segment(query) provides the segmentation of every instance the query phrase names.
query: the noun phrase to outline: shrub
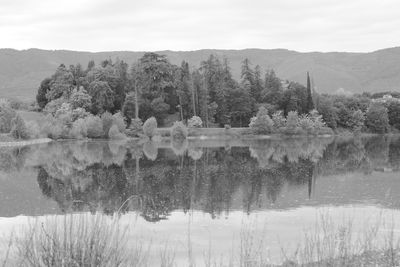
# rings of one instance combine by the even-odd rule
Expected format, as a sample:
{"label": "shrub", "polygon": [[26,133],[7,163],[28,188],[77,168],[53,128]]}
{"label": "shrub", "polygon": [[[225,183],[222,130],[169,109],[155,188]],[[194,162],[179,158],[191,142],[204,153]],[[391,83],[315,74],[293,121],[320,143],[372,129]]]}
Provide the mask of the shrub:
{"label": "shrub", "polygon": [[103,135],[104,137],[108,137],[108,134],[113,124],[113,118],[112,114],[107,111],[108,112],[104,112],[101,116],[103,131]]}
{"label": "shrub", "polygon": [[352,113],[349,121],[349,125],[352,130],[356,132],[360,132],[364,125],[365,121],[365,114],[361,110],[357,110]]}
{"label": "shrub", "polygon": [[203,123],[200,117],[196,116],[194,116],[188,120],[188,127],[191,128],[201,128]]}
{"label": "shrub", "polygon": [[85,118],[85,122],[87,129],[87,137],[92,138],[99,138],[103,137],[104,134],[103,129],[102,121],[99,117],[92,115],[89,116]]}
{"label": "shrub", "polygon": [[115,140],[119,140],[124,139],[127,137],[124,134],[119,131],[118,127],[114,124],[110,129],[108,135],[109,138]]}
{"label": "shrub", "polygon": [[61,138],[63,130],[63,128],[60,122],[51,115],[47,115],[44,121],[46,122],[42,125],[42,131],[47,137],[55,140]]}
{"label": "shrub", "polygon": [[56,114],[57,110],[59,110],[64,103],[66,103],[66,101],[63,97],[50,101],[46,106],[45,105],[44,112],[49,114],[54,115]]}
{"label": "shrub", "polygon": [[11,123],[14,117],[16,117],[16,112],[12,109],[9,107],[8,102],[5,102],[0,104],[0,133],[9,133],[11,130]]}
{"label": "shrub", "polygon": [[260,107],[256,117],[251,118],[251,120],[249,126],[253,131],[256,134],[267,134],[272,133],[273,129],[273,122],[270,117],[269,118],[268,112],[264,107]]}
{"label": "shrub", "polygon": [[366,113],[366,119],[365,123],[368,128],[371,132],[378,133],[385,133],[388,131],[389,127],[389,121],[387,109],[382,105],[378,103],[372,103],[369,107]]}
{"label": "shrub", "polygon": [[300,132],[298,128],[299,121],[299,117],[297,111],[290,111],[287,116],[285,130],[284,128],[284,133],[287,134],[297,134]]}
{"label": "shrub", "polygon": [[30,138],[39,138],[41,135],[40,131],[39,126],[35,121],[29,121],[27,122],[26,123],[26,127],[28,131],[29,137]]}
{"label": "shrub", "polygon": [[272,120],[275,128],[278,129],[284,127],[285,127],[286,123],[286,119],[283,115],[283,112],[281,111],[276,111],[272,116]]}
{"label": "shrub", "polygon": [[78,139],[86,138],[87,136],[87,129],[85,119],[81,118],[73,122],[72,128],[71,131],[71,137]]}
{"label": "shrub", "polygon": [[89,110],[91,106],[91,97],[84,89],[78,90],[75,89],[72,93],[70,98],[69,101],[73,109],[81,108],[85,110]]}
{"label": "shrub", "polygon": [[72,121],[76,121],[76,120],[85,118],[91,114],[84,109],[82,108],[77,108],[73,110],[72,111]]}
{"label": "shrub", "polygon": [[300,117],[298,123],[299,126],[305,133],[310,134],[315,133],[314,128],[314,124],[311,118],[307,115],[304,115]]}
{"label": "shrub", "polygon": [[173,125],[171,131],[171,137],[175,140],[182,140],[186,139],[187,135],[188,135],[188,131],[186,126],[180,121],[176,121]]}
{"label": "shrub", "polygon": [[119,131],[122,133],[125,131],[126,127],[126,123],[122,114],[120,113],[122,112],[118,112],[113,115],[113,124],[117,126]]}
{"label": "shrub", "polygon": [[12,121],[11,124],[12,125],[11,130],[11,134],[13,138],[18,139],[27,139],[29,138],[29,134],[24,121],[18,114]]}
{"label": "shrub", "polygon": [[144,134],[150,138],[152,138],[156,133],[157,126],[157,122],[155,118],[154,117],[150,117],[152,118],[147,119],[143,125],[143,130]]}
{"label": "shrub", "polygon": [[138,136],[142,131],[143,122],[139,119],[132,119],[128,129],[125,131],[128,136],[133,136],[131,137]]}

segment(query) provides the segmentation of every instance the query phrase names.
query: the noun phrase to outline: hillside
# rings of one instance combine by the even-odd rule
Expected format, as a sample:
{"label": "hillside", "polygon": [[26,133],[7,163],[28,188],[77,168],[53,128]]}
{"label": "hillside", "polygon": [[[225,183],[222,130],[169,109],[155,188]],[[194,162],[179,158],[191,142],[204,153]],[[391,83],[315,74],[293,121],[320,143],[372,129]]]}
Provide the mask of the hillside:
{"label": "hillside", "polygon": [[[249,58],[253,65],[260,65],[264,71],[272,67],[280,78],[305,83],[306,71],[311,71],[318,92],[333,92],[340,88],[356,93],[365,91],[376,92],[390,90],[400,91],[400,47],[385,49],[369,53],[347,53],[341,52],[321,53],[317,52],[303,53],[281,49],[267,50],[260,49],[228,50],[170,51],[161,51],[157,53],[166,54],[172,63],[179,64],[183,60],[188,61],[191,66],[197,66],[212,53],[222,57],[227,56],[235,78],[239,79],[241,61],[245,58]],[[91,58],[97,63],[104,59],[112,59],[119,58],[129,63],[134,62],[144,54],[143,52],[130,52],[126,51],[112,52],[100,52],[96,53],[59,50],[54,51],[33,49],[19,51],[11,49],[0,49],[0,97],[14,97],[27,100],[34,99],[39,82],[52,74],[60,63],[67,65],[80,63],[85,67]]]}

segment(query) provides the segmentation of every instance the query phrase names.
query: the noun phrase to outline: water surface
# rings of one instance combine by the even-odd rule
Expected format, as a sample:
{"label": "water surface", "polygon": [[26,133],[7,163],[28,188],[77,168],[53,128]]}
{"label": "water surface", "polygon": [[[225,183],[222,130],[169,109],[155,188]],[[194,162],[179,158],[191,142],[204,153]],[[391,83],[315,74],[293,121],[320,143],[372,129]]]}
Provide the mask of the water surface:
{"label": "water surface", "polygon": [[215,256],[232,254],[232,247],[238,246],[244,229],[251,230],[266,241],[267,255],[272,262],[278,261],[281,246],[291,246],[301,238],[303,230],[312,227],[320,214],[327,213],[335,219],[352,218],[359,228],[366,219],[382,216],[399,219],[400,195],[400,137],[379,136],[370,138],[346,139],[322,138],[271,140],[203,140],[179,142],[144,143],[130,142],[83,141],[59,142],[13,149],[0,147],[0,232],[5,233],[17,225],[24,224],[26,218],[77,213],[91,213],[100,212],[108,216],[120,212],[122,221],[133,223],[132,239],[150,242],[157,247],[167,242],[175,250],[177,262],[184,262],[189,256],[200,262],[206,252]]}

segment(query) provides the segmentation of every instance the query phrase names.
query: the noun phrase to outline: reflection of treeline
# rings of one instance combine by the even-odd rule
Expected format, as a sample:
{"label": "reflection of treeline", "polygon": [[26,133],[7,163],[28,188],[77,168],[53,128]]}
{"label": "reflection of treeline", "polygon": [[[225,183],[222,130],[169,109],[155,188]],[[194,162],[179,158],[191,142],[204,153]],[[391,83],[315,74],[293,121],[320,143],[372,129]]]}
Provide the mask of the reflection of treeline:
{"label": "reflection of treeline", "polygon": [[[101,210],[107,213],[112,213],[118,210],[138,210],[146,220],[155,221],[166,218],[170,212],[176,209],[199,209],[216,216],[240,205],[242,209],[249,211],[263,204],[262,201],[273,203],[277,200],[284,186],[307,186],[310,194],[312,189],[312,184],[319,176],[358,171],[368,172],[379,166],[384,167],[399,168],[400,150],[400,138],[376,137],[367,139],[326,141],[322,140],[288,140],[281,142],[268,141],[255,143],[250,147],[236,147],[204,148],[198,157],[189,156],[191,150],[183,155],[179,156],[174,155],[172,150],[164,149],[158,151],[155,160],[146,158],[145,153],[141,153],[140,146],[123,149],[116,144],[105,143],[73,145],[55,145],[55,152],[48,151],[48,161],[39,167],[38,182],[45,195],[56,200],[62,210]],[[80,160],[81,155],[87,156],[86,161]],[[71,150],[79,148],[81,152],[77,153]],[[88,153],[93,149],[95,154]]]}

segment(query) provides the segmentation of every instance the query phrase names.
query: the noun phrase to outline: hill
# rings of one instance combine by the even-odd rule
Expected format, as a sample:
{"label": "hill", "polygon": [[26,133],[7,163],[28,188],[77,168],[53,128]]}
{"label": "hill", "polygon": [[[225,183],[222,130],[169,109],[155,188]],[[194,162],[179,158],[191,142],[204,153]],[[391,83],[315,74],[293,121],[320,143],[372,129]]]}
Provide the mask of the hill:
{"label": "hill", "polygon": [[[364,91],[377,92],[392,90],[396,91],[400,90],[400,47],[386,49],[368,53],[353,53],[337,52],[323,53],[317,52],[303,53],[282,49],[265,50],[261,49],[229,50],[168,51],[158,51],[158,53],[167,55],[170,61],[175,64],[179,64],[183,60],[188,61],[190,65],[196,67],[211,54],[215,54],[221,57],[227,57],[230,63],[234,77],[239,80],[241,60],[248,58],[254,66],[258,64],[264,71],[272,67],[280,78],[301,82],[305,84],[307,70],[311,72],[317,91],[325,93],[334,92],[340,88],[355,93],[360,93]],[[83,52],[60,50],[50,50],[30,49],[21,51],[10,49],[0,49],[0,97],[13,97],[27,100],[34,99],[36,92],[41,80],[51,75],[62,62],[66,65],[81,63],[84,67],[92,58],[96,63],[109,58],[114,59],[118,57],[130,64],[140,58],[145,52],[118,51],[114,52]]]}

